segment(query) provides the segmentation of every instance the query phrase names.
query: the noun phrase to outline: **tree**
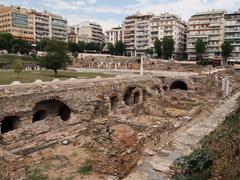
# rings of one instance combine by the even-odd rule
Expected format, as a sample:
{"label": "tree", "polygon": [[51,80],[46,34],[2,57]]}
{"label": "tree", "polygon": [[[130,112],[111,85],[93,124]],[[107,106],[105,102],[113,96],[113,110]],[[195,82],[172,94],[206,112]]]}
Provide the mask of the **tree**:
{"label": "tree", "polygon": [[84,41],[80,41],[78,44],[78,49],[79,53],[83,53],[86,48],[86,43]]}
{"label": "tree", "polygon": [[171,58],[174,50],[174,45],[175,43],[172,37],[164,37],[163,40],[162,45],[163,43],[163,55],[165,59],[167,59]]}
{"label": "tree", "polygon": [[13,34],[7,33],[0,33],[0,49],[3,50],[7,50],[10,54],[12,51],[12,47],[14,39],[15,38],[11,35]]}
{"label": "tree", "polygon": [[46,48],[48,41],[49,41],[51,40],[47,38],[43,38],[43,40],[42,38],[40,42],[37,42],[36,50],[38,51],[42,51]]}
{"label": "tree", "polygon": [[115,48],[113,44],[114,43],[108,43],[107,46],[108,49],[110,54],[113,55],[115,54]]}
{"label": "tree", "polygon": [[13,47],[12,45],[13,51],[14,53],[29,54],[29,53],[31,50],[31,43],[28,42],[24,40],[19,39],[15,39],[13,42]]}
{"label": "tree", "polygon": [[119,42],[118,40],[115,44],[115,51],[117,55],[123,56],[126,51],[126,46],[121,39]]}
{"label": "tree", "polygon": [[71,61],[68,55],[68,48],[67,43],[63,42],[64,41],[50,40],[47,44],[45,50],[46,52],[47,50],[47,54],[46,56],[41,58],[40,61],[41,66],[47,68],[45,69],[50,69],[54,70],[55,76],[57,76],[58,70],[61,69],[65,69],[71,62]]}
{"label": "tree", "polygon": [[203,59],[202,60],[202,55],[206,50],[206,43],[201,39],[203,38],[198,38],[195,44],[195,48],[196,52],[200,58],[201,63]]}
{"label": "tree", "polygon": [[224,59],[225,63],[226,63],[227,60],[230,56],[233,50],[233,47],[229,41],[225,41],[222,45],[221,47],[222,51],[222,55]]}
{"label": "tree", "polygon": [[73,53],[79,52],[79,48],[78,44],[69,42],[68,45],[68,50]]}
{"label": "tree", "polygon": [[19,75],[23,70],[24,66],[23,68],[23,61],[20,59],[16,59],[13,63],[13,69],[16,74],[17,74],[18,80],[20,76]]}
{"label": "tree", "polygon": [[157,38],[154,43],[154,46],[155,52],[158,56],[158,58],[161,58],[162,56],[162,42]]}
{"label": "tree", "polygon": [[152,48],[148,48],[145,53],[151,56],[154,54],[152,53],[154,53]]}

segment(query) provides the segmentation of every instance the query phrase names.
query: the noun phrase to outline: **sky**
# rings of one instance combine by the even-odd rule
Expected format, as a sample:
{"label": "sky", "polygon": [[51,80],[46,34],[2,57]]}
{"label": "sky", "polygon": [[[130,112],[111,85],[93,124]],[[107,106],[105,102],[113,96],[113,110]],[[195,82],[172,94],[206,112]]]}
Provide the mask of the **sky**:
{"label": "sky", "polygon": [[93,21],[102,25],[104,30],[108,30],[113,27],[121,25],[122,22],[126,16],[138,11],[141,12],[159,14],[166,12],[173,13],[182,17],[186,22],[190,16],[197,12],[215,9],[216,10],[226,10],[230,12],[237,11],[240,7],[240,0],[0,0],[0,4],[21,6],[38,10],[42,11],[45,10],[61,15],[68,20],[69,24],[77,24],[87,20]]}

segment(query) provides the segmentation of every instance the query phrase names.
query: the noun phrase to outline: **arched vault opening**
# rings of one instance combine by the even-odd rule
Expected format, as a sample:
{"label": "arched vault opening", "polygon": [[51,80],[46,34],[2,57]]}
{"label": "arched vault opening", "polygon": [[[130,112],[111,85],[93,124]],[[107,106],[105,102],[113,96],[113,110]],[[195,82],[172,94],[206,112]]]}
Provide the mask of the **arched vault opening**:
{"label": "arched vault opening", "polygon": [[188,88],[187,84],[183,81],[178,80],[176,81],[175,81],[171,84],[170,89],[171,90],[177,89],[187,91],[188,89]]}

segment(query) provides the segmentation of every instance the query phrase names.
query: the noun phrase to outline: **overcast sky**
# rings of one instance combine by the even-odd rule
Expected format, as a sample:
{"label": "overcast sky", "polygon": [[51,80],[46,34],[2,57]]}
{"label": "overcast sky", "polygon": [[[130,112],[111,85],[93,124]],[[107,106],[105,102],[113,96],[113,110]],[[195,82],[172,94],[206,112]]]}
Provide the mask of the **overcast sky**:
{"label": "overcast sky", "polygon": [[143,12],[151,12],[157,14],[161,13],[166,12],[174,13],[180,16],[187,21],[190,16],[196,12],[214,9],[220,10],[235,11],[240,8],[240,0],[0,0],[0,4],[11,5],[15,5],[22,6],[39,10],[47,10],[59,14],[63,16],[68,20],[69,24],[76,24],[83,21],[88,20],[95,21],[103,26],[104,30],[108,30],[112,27],[117,26],[121,24],[125,16],[138,11]]}

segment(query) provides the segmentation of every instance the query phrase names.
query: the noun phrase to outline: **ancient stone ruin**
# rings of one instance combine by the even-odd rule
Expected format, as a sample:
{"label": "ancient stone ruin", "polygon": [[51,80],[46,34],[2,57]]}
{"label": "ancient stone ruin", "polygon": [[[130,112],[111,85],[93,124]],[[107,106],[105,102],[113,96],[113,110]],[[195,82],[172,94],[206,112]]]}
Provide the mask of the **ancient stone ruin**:
{"label": "ancient stone ruin", "polygon": [[[177,74],[173,76],[151,75],[138,76],[132,75],[103,79],[62,81],[51,83],[38,83],[4,86],[0,86],[0,123],[1,127],[0,144],[1,159],[0,168],[0,177],[16,179],[29,177],[35,167],[44,169],[46,175],[53,179],[58,174],[63,177],[76,173],[78,167],[87,159],[91,159],[94,172],[104,176],[110,175],[121,178],[127,177],[139,164],[140,160],[146,152],[168,137],[167,135],[177,130],[178,128],[204,113],[210,113],[212,108],[216,106],[226,95],[223,78],[234,75],[224,72],[205,75],[189,76],[181,76]],[[232,79],[228,90],[231,95],[236,90],[240,81],[234,76]],[[150,150],[146,153],[151,154]]]}

